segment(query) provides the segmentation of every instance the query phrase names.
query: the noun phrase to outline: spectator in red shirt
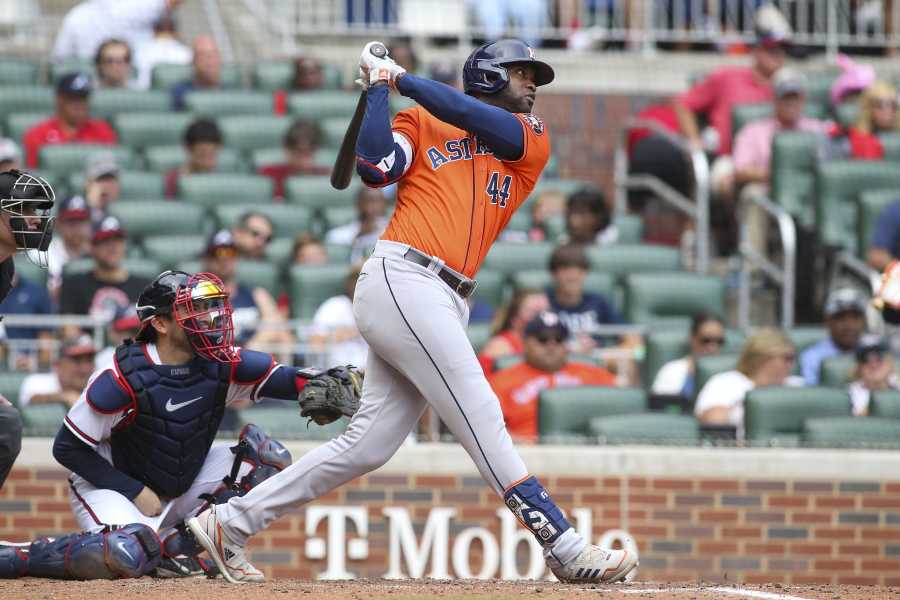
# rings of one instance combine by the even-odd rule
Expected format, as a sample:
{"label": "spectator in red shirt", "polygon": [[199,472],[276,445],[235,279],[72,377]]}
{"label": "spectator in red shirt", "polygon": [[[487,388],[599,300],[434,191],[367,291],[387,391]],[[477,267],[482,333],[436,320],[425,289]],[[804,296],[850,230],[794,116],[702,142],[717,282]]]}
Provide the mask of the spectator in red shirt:
{"label": "spectator in red shirt", "polygon": [[71,73],[59,78],[56,87],[56,114],[48,119],[37,124],[28,130],[23,137],[28,166],[33,168],[38,166],[38,157],[40,148],[48,144],[82,143],[114,144],[118,141],[114,130],[103,120],[90,118],[89,98],[93,88],[93,82],[90,76],[83,73]]}
{"label": "spectator in red shirt", "polygon": [[201,118],[191,123],[185,131],[184,138],[184,145],[187,156],[187,162],[169,171],[165,177],[165,196],[174,199],[177,195],[178,181],[180,176],[184,175],[216,172],[218,165],[218,158],[223,142],[222,134],[215,122],[210,120]]}
{"label": "spectator in red shirt", "polygon": [[318,125],[312,122],[299,120],[295,122],[287,131],[283,139],[283,145],[285,156],[285,163],[264,166],[258,170],[258,174],[270,177],[273,181],[273,194],[275,198],[280,199],[284,198],[284,186],[286,179],[292,176],[307,175],[326,175],[330,173],[329,167],[316,164],[315,155],[320,144],[321,134]]}
{"label": "spectator in red shirt", "polygon": [[844,131],[838,129],[821,155],[824,160],[844,159],[867,160],[880,160],[884,158],[884,148],[879,138],[881,134],[898,131],[898,116],[897,111],[898,97],[896,88],[890,84],[882,81],[876,81],[864,90],[859,99],[859,115],[855,123]]}
{"label": "spectator in red shirt", "polygon": [[495,373],[489,377],[489,383],[498,397],[508,430],[513,438],[522,441],[535,441],[538,433],[538,397],[542,390],[566,386],[599,385],[611,386],[615,384],[615,376],[606,369],[592,365],[569,362],[565,342],[569,335],[568,329],[556,313],[547,311],[540,313],[527,324],[524,334],[524,362]]}
{"label": "spectator in red shirt", "polygon": [[526,324],[538,314],[543,311],[549,310],[550,306],[549,300],[544,291],[521,289],[515,292],[507,305],[500,309],[496,314],[492,336],[478,354],[478,358],[485,372],[489,373],[493,371],[493,361],[498,358],[513,355],[522,354],[524,348],[523,335]]}

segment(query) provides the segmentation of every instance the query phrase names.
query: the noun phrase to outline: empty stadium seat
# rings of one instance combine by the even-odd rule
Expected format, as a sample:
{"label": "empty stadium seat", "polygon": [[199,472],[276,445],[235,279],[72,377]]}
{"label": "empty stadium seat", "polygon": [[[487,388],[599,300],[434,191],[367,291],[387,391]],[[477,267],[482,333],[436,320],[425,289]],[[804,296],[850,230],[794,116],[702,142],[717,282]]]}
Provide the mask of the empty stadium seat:
{"label": "empty stadium seat", "polygon": [[299,176],[288,178],[285,184],[285,191],[286,201],[292,204],[300,204],[314,209],[340,206],[351,207],[355,206],[356,196],[362,184],[354,180],[346,190],[336,190],[332,187],[328,176]]}
{"label": "empty stadium seat", "polygon": [[700,438],[700,427],[697,420],[690,416],[660,413],[638,413],[591,418],[589,424],[589,433],[598,438],[601,444],[653,444],[676,445],[698,445]]}
{"label": "empty stadium seat", "polygon": [[325,244],[326,253],[331,264],[349,264],[351,258],[352,250],[351,245],[330,243]]}
{"label": "empty stadium seat", "polygon": [[[343,418],[324,426],[320,426],[312,422],[308,424],[305,419],[299,418],[298,410],[295,403],[268,401],[240,411],[240,427],[252,423],[257,425],[269,435],[276,439],[287,440],[317,440],[324,441],[340,435],[346,429],[349,419]],[[294,456],[294,461],[300,457]]]}
{"label": "empty stadium seat", "polygon": [[267,215],[271,220],[274,227],[274,237],[280,237],[295,236],[311,230],[312,224],[312,211],[305,207],[280,204],[273,204],[249,203],[247,204],[225,204],[215,207],[214,211],[220,227],[229,228],[235,226],[242,215],[251,211]]}
{"label": "empty stadium seat", "polygon": [[[188,64],[186,65],[172,64],[158,64],[153,68],[152,75],[152,88],[157,89],[168,90],[176,84],[189,79],[192,77],[192,66]],[[223,64],[221,71],[221,82],[223,88],[233,88],[241,85],[242,76],[240,66],[236,64]]]}
{"label": "empty stadium seat", "polygon": [[474,324],[469,324],[466,330],[467,336],[477,354],[491,337],[491,325],[487,323],[478,323]]}
{"label": "empty stadium seat", "polygon": [[29,404],[21,409],[21,414],[23,422],[24,434],[31,436],[55,436],[62,425],[68,409],[67,405],[60,403],[46,403],[42,404]]}
{"label": "empty stadium seat", "polygon": [[268,93],[237,90],[218,90],[214,91],[193,91],[188,93],[185,98],[185,104],[188,111],[195,115],[215,119],[230,115],[271,115],[273,110],[272,95]]}
{"label": "empty stadium seat", "polygon": [[814,201],[813,197],[815,182],[814,175],[817,163],[817,155],[820,137],[812,132],[790,131],[776,134],[772,146],[771,171],[771,193],[773,201],[798,218],[804,225],[811,227],[814,223]]}
{"label": "empty stadium seat", "polygon": [[285,133],[291,125],[292,121],[287,117],[272,115],[232,115],[218,119],[218,125],[224,137],[226,145],[243,151],[274,147],[278,146],[283,159],[283,151],[280,147]]}
{"label": "empty stadium seat", "polygon": [[[18,405],[19,395],[22,383],[29,373],[24,371],[0,371],[0,394],[6,398],[15,405]],[[17,261],[17,268],[19,263]]]}
{"label": "empty stadium seat", "polygon": [[350,116],[346,117],[342,116],[325,119],[319,122],[321,134],[321,145],[326,148],[338,149],[341,144],[348,127],[350,120]]}
{"label": "empty stadium seat", "polygon": [[319,217],[319,228],[323,236],[331,229],[353,222],[357,217],[357,211],[355,207],[349,206],[337,206],[317,210]]}
{"label": "empty stadium seat", "polygon": [[799,441],[804,429],[804,421],[809,418],[850,416],[850,401],[846,390],[815,386],[806,387],[765,387],[749,391],[744,402],[746,439],[755,443],[794,444]]}
{"label": "empty stadium seat", "polygon": [[286,237],[280,238],[276,237],[269,244],[266,249],[266,255],[267,259],[272,261],[277,264],[285,264],[293,261],[292,251],[294,242],[294,237]]}
{"label": "empty stadium seat", "polygon": [[[148,170],[163,173],[179,166],[186,162],[186,149],[181,145],[173,145],[169,146],[156,146],[145,148],[144,154]],[[217,160],[217,173],[243,173],[247,171],[248,166],[239,152],[233,148],[225,146],[220,148]]]}
{"label": "empty stadium seat", "polygon": [[185,175],[179,178],[177,196],[179,200],[209,208],[214,208],[223,204],[269,203],[272,197],[272,179],[265,177],[252,175],[216,173],[208,174]]}
{"label": "empty stadium seat", "polygon": [[344,283],[349,269],[346,265],[305,266],[298,265],[291,267],[290,272],[292,311],[294,317],[299,319],[308,320],[312,318],[316,310],[322,302],[331,297],[346,292]]}
{"label": "empty stadium seat", "polygon": [[281,279],[282,273],[280,267],[272,262],[265,260],[251,260],[241,259],[237,265],[237,279],[241,284],[251,288],[260,287],[269,291],[276,298],[287,287]]}
{"label": "empty stadium seat", "polygon": [[589,423],[592,418],[644,412],[646,408],[646,394],[641,388],[624,388],[597,386],[577,386],[542,390],[539,396],[538,415],[538,430],[542,439],[563,435],[585,435],[589,433]]}
{"label": "empty stadium seat", "polygon": [[831,417],[827,418],[810,418],[805,420],[802,435],[802,440],[805,445],[816,447],[896,448],[900,446],[900,420],[889,418],[867,417]]}
{"label": "empty stadium seat", "polygon": [[809,347],[825,339],[829,336],[828,330],[822,326],[797,326],[790,329],[787,334],[790,339],[794,344],[798,353],[802,352]]}
{"label": "empty stadium seat", "polygon": [[865,256],[868,250],[875,227],[882,210],[891,204],[900,201],[900,191],[892,189],[866,191],[859,195],[857,219],[857,230],[858,246],[857,251],[859,256]]}
{"label": "empty stadium seat", "polygon": [[806,74],[806,91],[808,100],[823,107],[828,107],[831,103],[830,90],[839,73],[828,70],[823,72],[812,72]]}
{"label": "empty stadium seat", "polygon": [[33,86],[37,84],[39,75],[39,64],[31,60],[6,57],[0,59],[0,86]]}
{"label": "empty stadium seat", "polygon": [[148,112],[157,113],[170,111],[171,98],[168,92],[157,90],[108,89],[100,88],[93,92],[90,99],[91,115],[98,118],[108,119],[121,113],[142,112]]}
{"label": "empty stadium seat", "polygon": [[204,235],[208,233],[212,225],[206,215],[206,211],[203,207],[187,204],[176,204],[171,201],[163,200],[143,200],[139,202],[115,202],[109,208],[109,212],[119,218],[130,236],[141,239],[148,236],[171,235]]}
{"label": "empty stadium seat", "polygon": [[506,277],[511,277],[518,272],[531,269],[546,268],[549,258],[556,246],[549,242],[528,243],[506,242],[496,242],[489,251],[483,263],[484,267],[503,273]]}
{"label": "empty stadium seat", "polygon": [[156,146],[180,146],[183,141],[184,131],[193,120],[193,116],[187,113],[163,112],[127,112],[116,115],[113,119],[113,124],[119,136],[119,143],[135,148],[140,149]]}
{"label": "empty stadium seat", "polygon": [[602,247],[592,246],[586,249],[592,270],[609,273],[617,277],[638,273],[672,272],[681,270],[681,259],[679,250],[675,247],[647,244],[616,244]]}
{"label": "empty stadium seat", "polygon": [[199,231],[193,235],[170,235],[148,236],[143,240],[142,245],[148,258],[158,261],[165,268],[171,268],[183,261],[195,257],[199,257],[206,247],[206,238]]}
{"label": "empty stadium seat", "polygon": [[[141,258],[134,255],[131,255],[123,260],[123,267],[133,275],[152,280],[164,270],[163,265],[158,261],[152,258]],[[68,261],[64,266],[63,271],[64,275],[79,273],[83,273],[93,269],[94,265],[93,259],[89,258],[83,258]],[[134,250],[139,250],[135,245]]]}
{"label": "empty stadium seat", "polygon": [[290,114],[295,117],[307,120],[316,121],[333,117],[345,117],[349,120],[353,115],[360,96],[357,92],[351,91],[323,90],[304,92],[291,94],[288,101],[288,109]]}
{"label": "empty stadium seat", "polygon": [[878,138],[881,143],[884,153],[884,161],[896,161],[900,160],[900,133],[893,131],[878,134]]}
{"label": "empty stadium seat", "polygon": [[845,102],[837,106],[834,110],[837,122],[842,126],[847,127],[855,124],[859,116],[859,105],[857,101],[852,101],[850,102]]}
{"label": "empty stadium seat", "polygon": [[49,115],[42,112],[18,112],[9,115],[6,120],[6,135],[11,138],[21,145],[25,133],[36,124],[47,119]]}
{"label": "empty stadium seat", "polygon": [[280,164],[284,163],[286,159],[285,155],[285,151],[283,147],[279,145],[255,149],[248,152],[251,164],[252,170],[256,171],[265,166]]}
{"label": "empty stadium seat", "polygon": [[40,112],[49,115],[54,112],[54,92],[52,87],[46,86],[12,86],[10,87],[0,87],[0,115],[7,115],[19,112]]}
{"label": "empty stadium seat", "polygon": [[40,167],[57,173],[62,176],[66,176],[71,173],[83,171],[90,156],[101,153],[114,153],[120,167],[125,169],[137,166],[138,160],[134,152],[129,147],[118,145],[92,144],[55,144],[43,146],[39,152],[39,161]]}
{"label": "empty stadium seat", "polygon": [[[15,271],[21,277],[39,285],[46,285],[48,277],[48,273],[47,269],[40,267],[32,262],[25,253],[18,253],[14,255]],[[3,390],[0,390],[1,395]]]}
{"label": "empty stadium seat", "polygon": [[711,377],[719,373],[736,369],[739,356],[737,353],[722,353],[698,358],[695,375],[695,394],[699,394]]}
{"label": "empty stadium seat", "polygon": [[[252,81],[254,88],[267,91],[286,90],[292,86],[294,68],[292,63],[283,61],[259,61],[253,66]],[[323,89],[341,89],[342,78],[340,70],[334,65],[327,63],[321,64],[323,80]]]}
{"label": "empty stadium seat", "polygon": [[616,244],[639,244],[643,238],[643,222],[640,216],[627,214],[617,216],[613,218],[613,222],[616,227],[617,233]]}
{"label": "empty stadium seat", "polygon": [[476,274],[475,278],[478,284],[473,296],[476,300],[487,303],[496,309],[503,305],[506,299],[506,293],[505,278],[503,274],[489,269],[482,269]]}
{"label": "empty stadium seat", "polygon": [[625,278],[625,318],[632,323],[649,324],[663,322],[685,321],[698,312],[708,312],[721,315],[725,314],[725,290],[723,281],[719,277],[688,273],[637,273],[629,275]]}
{"label": "empty stadium seat", "polygon": [[881,390],[873,392],[870,399],[869,412],[871,416],[900,419],[900,390],[888,389],[890,390]]}
{"label": "empty stadium seat", "polygon": [[90,75],[96,79],[96,72],[95,67],[92,61],[79,59],[70,59],[72,58],[53,62],[49,64],[49,76],[51,84],[55,84],[59,78],[65,75],[78,72]]}
{"label": "empty stadium seat", "polygon": [[827,358],[822,361],[820,365],[820,385],[832,387],[844,387],[850,383],[853,379],[856,363],[856,358],[852,355],[840,355]]}
{"label": "empty stadium seat", "polygon": [[[512,276],[513,286],[518,289],[545,290],[552,286],[552,277],[548,269],[515,271]],[[615,282],[613,275],[609,273],[591,271],[586,275],[584,286],[585,291],[604,295],[611,299],[614,292]]]}
{"label": "empty stadium seat", "polygon": [[136,171],[120,171],[119,178],[121,186],[120,202],[135,199],[151,199],[162,198],[164,195],[164,179],[162,175],[154,172]]}

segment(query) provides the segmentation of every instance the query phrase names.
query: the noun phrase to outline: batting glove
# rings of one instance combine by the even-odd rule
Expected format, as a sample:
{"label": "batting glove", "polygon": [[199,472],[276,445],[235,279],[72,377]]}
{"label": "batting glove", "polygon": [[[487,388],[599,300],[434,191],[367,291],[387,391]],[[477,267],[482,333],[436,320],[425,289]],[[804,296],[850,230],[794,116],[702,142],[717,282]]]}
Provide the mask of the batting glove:
{"label": "batting glove", "polygon": [[371,86],[382,81],[388,83],[391,87],[395,87],[396,79],[400,76],[406,73],[405,69],[396,64],[391,58],[387,56],[380,58],[372,54],[371,47],[376,44],[380,44],[380,42],[374,41],[368,43],[364,48],[361,54],[360,61],[360,68],[361,78]]}

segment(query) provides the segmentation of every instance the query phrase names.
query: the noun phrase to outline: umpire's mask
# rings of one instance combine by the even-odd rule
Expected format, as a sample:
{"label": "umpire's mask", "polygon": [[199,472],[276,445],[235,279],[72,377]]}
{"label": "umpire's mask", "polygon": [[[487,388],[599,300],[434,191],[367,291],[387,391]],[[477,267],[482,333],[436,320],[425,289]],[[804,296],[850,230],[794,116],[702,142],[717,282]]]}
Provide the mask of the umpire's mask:
{"label": "umpire's mask", "polygon": [[29,260],[43,268],[47,268],[47,251],[52,238],[52,234],[55,218],[51,213],[55,199],[54,191],[48,182],[40,176],[17,170],[0,173],[0,210],[10,215],[9,226],[15,240],[17,250],[26,252]]}

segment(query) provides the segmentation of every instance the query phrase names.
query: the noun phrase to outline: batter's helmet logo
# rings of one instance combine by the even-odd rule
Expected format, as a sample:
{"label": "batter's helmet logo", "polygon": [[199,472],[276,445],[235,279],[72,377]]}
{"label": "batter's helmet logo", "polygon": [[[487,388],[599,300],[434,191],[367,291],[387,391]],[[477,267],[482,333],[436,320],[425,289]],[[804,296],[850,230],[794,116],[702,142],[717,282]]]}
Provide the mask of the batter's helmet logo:
{"label": "batter's helmet logo", "polygon": [[531,113],[527,113],[522,116],[528,125],[529,125],[536,135],[543,135],[545,128],[544,124],[540,118],[535,115]]}

